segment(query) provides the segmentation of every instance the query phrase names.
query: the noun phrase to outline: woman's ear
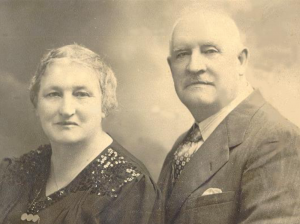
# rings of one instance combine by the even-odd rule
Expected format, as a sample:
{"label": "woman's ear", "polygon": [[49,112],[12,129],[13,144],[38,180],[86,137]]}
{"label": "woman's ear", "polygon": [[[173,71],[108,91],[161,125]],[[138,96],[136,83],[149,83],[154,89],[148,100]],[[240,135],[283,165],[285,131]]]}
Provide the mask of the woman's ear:
{"label": "woman's ear", "polygon": [[103,111],[101,115],[102,119],[106,117],[106,115]]}

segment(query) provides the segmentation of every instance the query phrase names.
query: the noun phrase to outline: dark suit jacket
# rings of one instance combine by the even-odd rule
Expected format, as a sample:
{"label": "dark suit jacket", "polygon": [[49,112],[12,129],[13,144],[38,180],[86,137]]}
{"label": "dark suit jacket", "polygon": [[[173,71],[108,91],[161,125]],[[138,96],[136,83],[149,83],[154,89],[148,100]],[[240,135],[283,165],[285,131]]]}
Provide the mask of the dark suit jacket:
{"label": "dark suit jacket", "polygon": [[[179,138],[165,160],[159,180],[159,184],[165,200],[166,218],[166,223],[185,224],[201,223],[206,224],[232,224],[237,223],[252,224],[273,223],[280,224],[289,223],[293,224],[300,223],[300,139],[298,129],[281,116],[277,111],[264,100],[259,92],[255,91],[227,116],[204,143],[186,166],[172,190],[171,177],[171,165],[174,152],[185,134]],[[220,188],[223,193],[202,196],[203,192],[210,188]]]}

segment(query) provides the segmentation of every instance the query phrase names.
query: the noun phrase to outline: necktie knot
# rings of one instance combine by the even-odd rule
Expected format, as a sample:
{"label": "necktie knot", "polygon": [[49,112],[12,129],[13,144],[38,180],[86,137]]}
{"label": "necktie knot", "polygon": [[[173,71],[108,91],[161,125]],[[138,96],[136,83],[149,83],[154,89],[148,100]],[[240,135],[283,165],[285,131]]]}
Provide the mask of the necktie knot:
{"label": "necktie knot", "polygon": [[188,134],[187,135],[185,139],[185,142],[191,142],[195,143],[199,142],[202,138],[202,136],[199,126],[195,123],[192,127]]}

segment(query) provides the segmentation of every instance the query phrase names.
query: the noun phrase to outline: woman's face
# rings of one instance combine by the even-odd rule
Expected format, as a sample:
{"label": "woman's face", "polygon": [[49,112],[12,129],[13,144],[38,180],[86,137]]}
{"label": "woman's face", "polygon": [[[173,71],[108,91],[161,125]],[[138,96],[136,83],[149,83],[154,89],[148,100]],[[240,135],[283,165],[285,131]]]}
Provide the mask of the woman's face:
{"label": "woman's face", "polygon": [[40,88],[38,95],[38,101],[36,109],[36,113],[40,119],[42,128],[49,139],[51,143],[62,144],[73,144],[87,142],[98,134],[102,132],[101,121],[103,116],[102,113],[102,96],[98,78],[97,77],[96,72],[89,68],[73,62],[63,60],[59,60],[49,65],[41,79]]}

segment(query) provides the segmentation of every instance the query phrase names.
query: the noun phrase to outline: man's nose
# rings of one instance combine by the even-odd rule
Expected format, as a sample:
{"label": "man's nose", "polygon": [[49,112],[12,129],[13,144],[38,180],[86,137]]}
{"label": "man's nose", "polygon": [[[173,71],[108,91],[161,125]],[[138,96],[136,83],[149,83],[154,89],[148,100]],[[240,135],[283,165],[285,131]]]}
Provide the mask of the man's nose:
{"label": "man's nose", "polygon": [[191,53],[190,60],[187,66],[187,69],[190,73],[195,74],[201,74],[205,72],[206,70],[206,66],[205,59],[199,50],[196,50]]}
{"label": "man's nose", "polygon": [[72,100],[72,96],[64,96],[61,102],[60,109],[59,107],[59,112],[62,116],[67,117],[69,117],[75,114],[76,110],[75,107],[75,103],[73,99]]}

